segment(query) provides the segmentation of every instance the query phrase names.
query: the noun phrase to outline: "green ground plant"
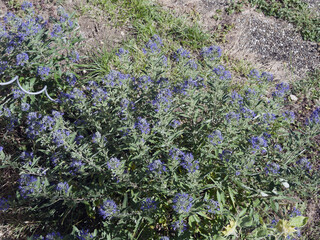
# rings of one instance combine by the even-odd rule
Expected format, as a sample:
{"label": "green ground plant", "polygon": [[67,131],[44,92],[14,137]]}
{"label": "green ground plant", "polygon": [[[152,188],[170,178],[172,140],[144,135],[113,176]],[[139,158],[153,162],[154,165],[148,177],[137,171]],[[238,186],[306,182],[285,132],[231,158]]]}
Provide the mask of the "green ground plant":
{"label": "green ground plant", "polygon": [[[64,79],[58,68],[52,68],[52,75],[48,75],[45,82],[55,90],[57,102],[36,96],[25,94],[16,95],[13,87],[0,92],[6,101],[0,102],[0,123],[5,131],[0,142],[0,170],[16,172],[16,179],[11,190],[1,191],[0,200],[0,210],[9,216],[18,212],[23,213],[24,223],[15,227],[21,229],[31,239],[240,239],[284,239],[300,236],[300,231],[307,222],[304,201],[316,193],[319,182],[319,174],[316,168],[317,158],[310,154],[314,149],[313,138],[319,134],[320,109],[316,109],[300,123],[294,113],[285,109],[289,106],[290,85],[286,83],[275,83],[272,74],[252,69],[247,76],[247,80],[241,87],[232,83],[232,74],[221,64],[222,50],[217,46],[213,46],[191,45],[192,52],[179,41],[173,45],[171,35],[163,39],[153,34],[142,46],[134,42],[96,59],[95,65],[87,69],[91,74]],[[31,81],[33,62],[17,56],[21,53],[17,49],[7,61],[5,53],[0,60],[11,62],[10,76],[17,76],[25,84]],[[1,39],[1,47],[8,48],[7,38],[18,35],[21,30],[13,31],[5,25]],[[1,84],[8,80],[5,76],[10,73],[2,71]],[[30,46],[27,38],[18,46]],[[14,61],[24,64],[22,73]],[[12,141],[17,144],[19,138],[19,145],[11,152]],[[62,69],[68,69],[74,62],[69,61]],[[25,2],[24,8],[32,11],[31,5]],[[20,49],[27,54],[33,50]],[[65,50],[75,50],[72,45]],[[64,63],[67,59],[56,57]],[[14,37],[13,42],[20,40]]]}

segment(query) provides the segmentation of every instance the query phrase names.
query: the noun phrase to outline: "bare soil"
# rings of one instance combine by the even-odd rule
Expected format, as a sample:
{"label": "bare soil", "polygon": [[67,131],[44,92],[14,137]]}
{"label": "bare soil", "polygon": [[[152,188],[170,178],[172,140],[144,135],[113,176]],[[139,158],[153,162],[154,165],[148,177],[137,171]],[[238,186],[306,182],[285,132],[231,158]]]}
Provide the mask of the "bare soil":
{"label": "bare soil", "polygon": [[300,34],[293,25],[285,21],[271,17],[264,16],[262,13],[258,13],[255,9],[248,6],[244,8],[242,12],[229,15],[224,11],[228,6],[229,0],[157,0],[160,4],[167,8],[175,10],[177,14],[190,13],[195,11],[199,14],[201,25],[209,31],[213,33],[216,31],[219,25],[223,26],[228,25],[233,26],[232,30],[227,34],[225,43],[219,43],[223,48],[225,53],[230,57],[235,59],[248,61],[255,67],[267,70],[275,75],[276,79],[287,82],[305,77],[308,72],[313,71],[320,66],[320,56],[317,43],[303,40]]}

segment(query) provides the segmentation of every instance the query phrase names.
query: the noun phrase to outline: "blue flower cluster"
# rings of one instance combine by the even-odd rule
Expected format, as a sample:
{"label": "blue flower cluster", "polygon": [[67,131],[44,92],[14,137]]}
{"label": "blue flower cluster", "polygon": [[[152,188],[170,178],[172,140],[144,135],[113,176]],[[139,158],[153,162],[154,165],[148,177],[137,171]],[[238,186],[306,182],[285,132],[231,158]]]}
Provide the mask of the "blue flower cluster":
{"label": "blue flower cluster", "polygon": [[211,143],[215,146],[218,144],[221,144],[223,140],[224,139],[220,130],[215,130],[213,133],[208,136],[209,139]]}
{"label": "blue flower cluster", "polygon": [[108,218],[110,218],[116,215],[118,211],[116,203],[112,200],[105,200],[101,206],[100,205],[99,212],[100,214],[104,220]]}
{"label": "blue flower cluster", "polygon": [[56,190],[59,191],[67,193],[69,191],[69,187],[70,188],[68,183],[66,182],[59,182],[57,185]]}
{"label": "blue flower cluster", "polygon": [[157,107],[156,108],[155,111],[158,112],[162,109],[166,112],[167,111],[170,109],[172,103],[172,99],[173,93],[169,88],[164,88],[166,89],[161,89],[154,100],[152,102],[153,106]]}
{"label": "blue flower cluster", "polygon": [[[177,232],[182,233],[187,230],[187,226],[185,222],[183,221],[185,220],[178,220],[174,222],[173,222],[171,226],[172,226],[173,230]],[[168,239],[170,238],[165,237]]]}
{"label": "blue flower cluster", "polygon": [[19,54],[16,56],[16,64],[19,66],[24,66],[24,65],[29,59],[29,57],[27,53],[24,52]]}
{"label": "blue flower cluster", "polygon": [[297,166],[304,170],[308,171],[308,173],[311,169],[312,171],[312,165],[308,159],[306,158],[302,158],[297,161],[296,162]]}
{"label": "blue flower cluster", "polygon": [[132,79],[133,80],[130,74],[124,74],[118,71],[114,70],[111,70],[109,74],[102,79],[102,83],[106,85],[106,86],[110,86],[112,87],[117,86],[121,86],[128,82],[129,79],[131,83]]}
{"label": "blue flower cluster", "polygon": [[78,240],[85,240],[92,239],[94,238],[93,234],[90,233],[89,230],[85,229],[87,230],[81,229],[83,230],[80,230],[77,236],[76,236]]}
{"label": "blue flower cluster", "polygon": [[306,123],[307,125],[316,124],[320,124],[320,107],[317,107],[311,114],[309,118],[307,118]]}
{"label": "blue flower cluster", "polygon": [[156,160],[154,161],[148,165],[148,168],[150,172],[158,174],[162,174],[162,173],[167,171],[166,168],[166,167],[162,161],[160,160]]}
{"label": "blue flower cluster", "polygon": [[263,80],[268,82],[272,82],[274,78],[272,74],[267,72],[264,72],[260,75],[259,71],[255,69],[253,69],[253,71],[252,69],[248,75],[248,77],[257,81],[258,81],[258,82]]}
{"label": "blue flower cluster", "polygon": [[53,143],[55,143],[57,147],[63,146],[65,143],[65,141],[66,137],[70,135],[70,131],[69,131],[65,129],[59,129],[52,132],[52,139]]}
{"label": "blue flower cluster", "polygon": [[220,211],[219,202],[212,199],[205,199],[206,204],[207,203],[205,207],[208,212],[211,213],[215,214]]}
{"label": "blue flower cluster", "polygon": [[146,198],[143,202],[142,200],[141,207],[140,209],[144,211],[155,210],[157,207],[157,202],[154,200],[150,198]]}
{"label": "blue flower cluster", "polygon": [[265,170],[266,175],[271,174],[269,173],[274,174],[279,174],[280,172],[280,165],[274,162],[270,163],[268,163],[265,168],[264,170]]}
{"label": "blue flower cluster", "polygon": [[186,193],[179,193],[177,194],[176,194],[173,200],[174,206],[173,204],[173,209],[179,214],[185,214],[189,212],[190,212],[191,209],[193,204],[192,205],[193,198]]}
{"label": "blue flower cluster", "polygon": [[8,210],[10,206],[8,202],[8,199],[4,198],[0,198],[0,211],[4,211]]}
{"label": "blue flower cluster", "polygon": [[178,62],[183,59],[187,59],[190,58],[190,52],[187,50],[183,48],[178,49],[173,55],[173,58]]}
{"label": "blue flower cluster", "polygon": [[150,133],[150,125],[147,121],[146,119],[139,117],[138,118],[138,122],[136,122],[135,127],[136,127],[140,130],[142,134],[147,135]]}
{"label": "blue flower cluster", "polygon": [[252,144],[252,148],[255,149],[253,152],[255,153],[256,152],[255,150],[260,150],[261,148],[261,153],[265,153],[266,151],[266,149],[265,149],[268,145],[268,143],[266,139],[263,137],[255,136],[250,139],[250,143]]}
{"label": "blue flower cluster", "polygon": [[192,154],[193,153],[185,153],[182,151],[176,148],[174,148],[170,150],[169,154],[172,159],[179,162],[181,166],[185,169],[190,173],[194,173],[195,171],[199,169],[199,161],[195,160]]}
{"label": "blue flower cluster", "polygon": [[163,45],[162,39],[157,35],[154,35],[148,42],[145,46],[147,47],[142,49],[142,50],[144,54],[147,54],[149,52],[153,53],[152,54],[161,52],[161,48]]}
{"label": "blue flower cluster", "polygon": [[111,159],[107,162],[107,166],[109,170],[116,170],[121,166],[121,162],[118,158],[114,157],[113,158],[109,158]]}
{"label": "blue flower cluster", "polygon": [[285,97],[290,90],[290,87],[288,83],[279,83],[281,84],[277,84],[276,87],[276,91],[275,91],[272,93],[273,97]]}
{"label": "blue flower cluster", "polygon": [[217,75],[220,80],[231,80],[232,76],[230,71],[226,70],[224,66],[220,65],[219,65],[213,68],[213,73],[214,71],[215,75]]}
{"label": "blue flower cluster", "polygon": [[37,186],[37,182],[39,178],[29,174],[24,174],[20,176],[19,183],[19,188],[21,196],[25,198],[32,194],[42,192],[42,188],[40,187],[44,185]]}
{"label": "blue flower cluster", "polygon": [[220,59],[220,58],[222,54],[222,49],[218,46],[212,46],[208,47],[204,47],[201,52],[201,56],[202,54],[203,58],[208,59],[211,61],[214,61]]}

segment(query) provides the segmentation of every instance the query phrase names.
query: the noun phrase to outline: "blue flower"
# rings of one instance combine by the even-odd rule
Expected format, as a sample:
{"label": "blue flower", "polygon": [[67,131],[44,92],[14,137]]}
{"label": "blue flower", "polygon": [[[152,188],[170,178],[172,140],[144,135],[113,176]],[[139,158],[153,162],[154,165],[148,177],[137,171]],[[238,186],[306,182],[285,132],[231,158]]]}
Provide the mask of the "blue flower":
{"label": "blue flower", "polygon": [[174,128],[176,128],[181,125],[181,122],[179,120],[175,119],[170,123],[170,127],[171,126]]}
{"label": "blue flower", "polygon": [[226,119],[228,122],[229,123],[232,121],[236,120],[238,122],[240,118],[240,114],[236,113],[232,111],[232,112],[227,113],[226,115]]}
{"label": "blue flower", "polygon": [[115,87],[116,86],[121,86],[125,83],[132,79],[130,74],[124,74],[120,72],[115,70],[111,70],[109,74],[105,76],[102,80],[102,83],[106,85],[107,86]]}
{"label": "blue flower", "polygon": [[248,88],[245,92],[245,95],[248,100],[249,100],[253,99],[256,95],[256,91],[253,89]]}
{"label": "blue flower", "polygon": [[168,88],[164,88],[166,89],[161,89],[159,93],[158,93],[156,97],[152,102],[153,106],[157,107],[156,108],[156,110],[154,111],[159,112],[161,108],[162,109],[166,112],[167,111],[170,109],[172,101],[172,91]]}
{"label": "blue flower", "polygon": [[43,80],[47,77],[48,77],[50,72],[50,68],[48,67],[43,66],[39,66],[37,70],[37,75],[41,77],[42,81]]}
{"label": "blue flower", "polygon": [[169,153],[170,156],[173,160],[178,161],[180,162],[183,156],[184,156],[184,152],[178,149],[178,148],[174,148],[170,150]]}
{"label": "blue flower", "polygon": [[75,50],[73,51],[72,51],[69,57],[70,60],[75,63],[79,62],[80,57],[79,53]]}
{"label": "blue flower", "polygon": [[0,211],[6,211],[10,206],[7,199],[3,198],[0,198]]}
{"label": "blue flower", "polygon": [[3,150],[3,147],[1,145],[0,147],[0,152],[4,151]]}
{"label": "blue flower", "polygon": [[298,216],[302,216],[301,211],[298,209],[294,207],[291,213],[290,214],[290,218],[292,218]]}
{"label": "blue flower", "polygon": [[252,144],[252,148],[259,150],[260,149],[264,147],[267,147],[268,145],[267,140],[265,138],[261,137],[254,136],[256,137],[252,137],[250,140],[251,144]]}
{"label": "blue flower", "polygon": [[75,75],[73,74],[71,74],[66,77],[66,81],[68,82],[70,86],[75,86],[75,85],[77,81],[77,79]]}
{"label": "blue flower", "polygon": [[282,149],[281,145],[277,144],[275,146],[274,144],[274,149],[280,152],[282,151]]}
{"label": "blue flower", "polygon": [[12,90],[13,94],[13,98],[16,99],[20,99],[24,98],[25,94],[21,89],[17,88],[16,88]]}
{"label": "blue flower", "polygon": [[16,65],[19,66],[24,66],[24,65],[29,59],[29,57],[27,53],[24,52],[19,54],[16,56],[16,63],[17,61]]}
{"label": "blue flower", "polygon": [[269,124],[270,124],[276,120],[276,115],[272,113],[264,113],[263,116],[263,122]]}
{"label": "blue flower", "polygon": [[54,240],[63,239],[62,235],[58,232],[53,232],[48,234],[47,234],[45,238],[43,239],[46,240]]}
{"label": "blue flower", "polygon": [[35,193],[39,193],[42,192],[41,186],[43,186],[44,185],[40,185],[40,187],[37,187],[37,185],[38,177],[33,176],[29,174],[24,174],[20,176],[19,183],[19,188],[21,196],[25,198],[31,194]]}
{"label": "blue flower", "polygon": [[180,232],[180,233],[184,232],[187,228],[187,227],[186,223],[182,220],[177,220],[179,221],[176,221],[171,225],[174,231]]}
{"label": "blue flower", "polygon": [[264,170],[265,170],[266,175],[271,174],[269,173],[275,174],[279,174],[280,172],[280,166],[276,163],[272,162],[272,163],[267,164]]}
{"label": "blue flower", "polygon": [[184,153],[181,157],[181,166],[187,170],[187,171],[192,173],[199,169],[199,161],[195,160],[192,154],[193,153]]}
{"label": "blue flower", "polygon": [[29,152],[23,151],[20,156],[21,159],[24,160],[30,159],[31,161],[34,157],[34,156],[33,152]]}
{"label": "blue flower", "polygon": [[52,128],[55,124],[56,123],[55,119],[49,116],[44,116],[42,119],[42,115],[36,112],[30,112],[27,117],[27,129],[26,131],[29,138],[33,139],[41,133],[47,130],[52,130]]}
{"label": "blue flower", "polygon": [[77,236],[77,239],[80,240],[85,240],[92,239],[93,237],[93,235],[88,231],[90,230],[82,230],[84,229],[80,230]]}
{"label": "blue flower", "polygon": [[4,74],[3,73],[6,69],[8,66],[8,62],[6,61],[0,61],[0,74]]}
{"label": "blue flower", "polygon": [[265,80],[265,81],[272,82],[274,78],[272,74],[267,72],[262,72],[261,77],[261,78]]}
{"label": "blue flower", "polygon": [[312,165],[308,160],[307,158],[302,158],[297,161],[296,162],[297,165],[304,170],[309,171],[312,169]]}
{"label": "blue flower", "polygon": [[249,78],[259,81],[261,80],[261,76],[258,70],[254,69],[253,70],[252,69],[248,75]]}
{"label": "blue flower", "polygon": [[127,55],[129,54],[129,51],[122,48],[120,48],[116,54],[119,58],[121,60]]}
{"label": "blue flower", "polygon": [[140,209],[144,211],[153,210],[155,210],[157,207],[157,202],[154,200],[150,198],[146,198],[143,202],[142,200],[141,207]]}
{"label": "blue flower", "polygon": [[192,69],[197,70],[198,65],[196,63],[194,60],[189,60],[186,64],[185,66],[187,66]]}
{"label": "blue flower", "polygon": [[56,37],[60,36],[62,32],[62,28],[60,24],[55,24],[51,33],[50,33],[52,37]]}
{"label": "blue flower", "polygon": [[28,111],[30,107],[31,106],[27,103],[21,103],[21,110],[24,111]]}
{"label": "blue flower", "polygon": [[159,240],[170,240],[170,238],[166,236],[162,236],[162,238],[161,236]]}
{"label": "blue flower", "polygon": [[219,65],[213,69],[213,72],[218,76],[220,80],[230,80],[232,78],[231,73],[231,72],[226,70],[222,65]]}
{"label": "blue flower", "polygon": [[218,211],[220,211],[219,204],[219,202],[217,201],[212,200],[214,199],[205,199],[205,203],[206,201],[207,205],[205,205],[205,207],[209,213],[213,213],[214,214]]}
{"label": "blue flower", "polygon": [[241,106],[240,111],[243,115],[244,119],[245,118],[253,119],[256,115],[254,111],[246,107],[242,107]]}
{"label": "blue flower", "polygon": [[281,84],[277,84],[276,87],[276,91],[275,91],[271,94],[275,97],[284,97],[290,90],[289,84],[285,83],[279,83]]}
{"label": "blue flower", "polygon": [[290,122],[293,123],[295,119],[295,115],[293,111],[286,111],[282,114],[285,120]]}
{"label": "blue flower", "polygon": [[181,60],[179,59],[190,58],[190,52],[184,49],[185,48],[181,48],[179,49],[174,53],[173,58],[178,62]]}
{"label": "blue flower", "polygon": [[320,107],[317,107],[311,114],[309,118],[307,118],[306,123],[307,125],[314,124],[320,124]]}
{"label": "blue flower", "polygon": [[75,173],[80,171],[81,167],[85,165],[84,164],[81,160],[76,160],[74,159],[70,165],[70,167],[73,169],[70,171],[72,174],[76,174]]}
{"label": "blue flower", "polygon": [[173,200],[174,206],[173,204],[173,209],[179,214],[184,214],[190,212],[191,209],[193,204],[192,205],[193,198],[186,193],[180,193],[176,194]]}
{"label": "blue flower", "polygon": [[59,182],[57,185],[56,190],[59,191],[65,191],[63,192],[67,193],[69,189],[69,184],[66,182]]}
{"label": "blue flower", "polygon": [[111,159],[107,162],[107,166],[109,170],[115,170],[119,168],[121,164],[121,162],[118,158],[114,157],[113,158],[109,158]]}
{"label": "blue flower", "polygon": [[209,139],[211,143],[215,146],[218,144],[221,144],[223,140],[224,139],[220,130],[215,130],[213,133],[208,136]]}
{"label": "blue flower", "polygon": [[153,85],[153,82],[150,76],[148,76],[144,75],[144,76],[137,78],[136,82],[134,83],[138,86],[135,88],[139,89],[138,88],[147,90],[148,89]]}
{"label": "blue flower", "polygon": [[149,50],[152,53],[159,53],[161,51],[160,47],[164,45],[163,44],[162,39],[157,35],[155,35],[148,41],[149,42],[145,45],[147,49],[143,48],[142,50],[146,55]]}
{"label": "blue flower", "polygon": [[65,142],[66,137],[70,135],[70,131],[69,131],[65,129],[59,129],[53,132],[52,133],[52,140],[57,146],[58,147],[63,146]]}
{"label": "blue flower", "polygon": [[101,206],[100,205],[99,212],[103,219],[109,218],[115,215],[118,211],[116,203],[112,200],[105,200]]}
{"label": "blue flower", "polygon": [[222,49],[218,46],[212,46],[208,47],[204,47],[201,52],[202,57],[211,61],[212,61],[216,60],[220,58],[222,54]]}
{"label": "blue flower", "polygon": [[135,125],[136,128],[137,126],[140,130],[142,134],[146,134],[146,135],[150,133],[150,126],[146,119],[140,117],[139,116],[138,121]]}
{"label": "blue flower", "polygon": [[162,162],[160,161],[162,160],[156,160],[154,161],[150,164],[148,166],[149,171],[152,172],[159,174],[162,174],[162,172],[166,172],[166,168]]}
{"label": "blue flower", "polygon": [[32,8],[33,4],[30,2],[24,1],[21,6],[21,9],[25,11],[30,8]]}
{"label": "blue flower", "polygon": [[231,95],[232,100],[231,101],[232,104],[236,103],[237,104],[240,106],[244,105],[243,104],[243,96],[242,98],[241,94],[240,94],[235,91],[233,91]]}
{"label": "blue flower", "polygon": [[94,106],[108,99],[108,92],[102,88],[98,88],[94,89],[91,89],[92,95],[93,104]]}

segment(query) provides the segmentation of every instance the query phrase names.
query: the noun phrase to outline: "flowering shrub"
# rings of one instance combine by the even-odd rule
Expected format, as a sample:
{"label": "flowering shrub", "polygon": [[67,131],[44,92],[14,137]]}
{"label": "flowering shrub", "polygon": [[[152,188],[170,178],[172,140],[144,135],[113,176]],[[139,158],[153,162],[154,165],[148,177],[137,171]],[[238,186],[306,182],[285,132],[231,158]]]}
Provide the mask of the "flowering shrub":
{"label": "flowering shrub", "polygon": [[76,50],[76,44],[79,40],[76,29],[77,25],[67,13],[61,7],[58,11],[59,19],[50,18],[46,20],[41,16],[36,14],[31,2],[24,2],[21,7],[23,12],[15,14],[11,12],[7,13],[4,18],[2,23],[0,23],[0,50],[1,54],[0,59],[0,76],[2,80],[7,81],[18,75],[23,87],[30,92],[40,90],[47,85],[49,88],[49,93],[54,96],[60,90],[69,86],[65,83],[67,76],[73,73],[74,69],[74,63],[79,62],[79,54]]}
{"label": "flowering shrub", "polygon": [[[282,218],[278,227],[267,227],[269,213],[279,212],[279,204],[291,190],[297,190],[308,177],[317,174],[307,159],[308,143],[318,122],[316,112],[308,119],[314,123],[306,128],[307,134],[299,134],[291,124],[298,124],[294,118],[289,119],[285,109],[285,97],[291,92],[288,84],[276,84],[274,93],[267,91],[274,85],[271,74],[253,71],[248,80],[250,88],[246,85],[241,89],[233,89],[231,73],[219,62],[222,52],[219,46],[204,47],[197,59],[187,50],[179,47],[170,57],[162,48],[164,43],[159,36],[154,36],[141,50],[141,54],[130,56],[129,50],[121,49],[115,54],[124,64],[104,75],[89,79],[83,84],[71,80],[73,88],[60,88],[58,103],[37,110],[34,106],[16,104],[9,108],[7,103],[0,103],[0,116],[6,119],[7,129],[14,130],[20,125],[25,140],[24,150],[10,157],[5,147],[0,150],[1,168],[14,168],[20,173],[15,197],[1,196],[1,211],[9,211],[18,206],[28,210],[28,216],[40,219],[45,233],[38,229],[30,233],[33,239],[200,239],[222,239],[239,235],[254,239],[262,239],[270,235],[287,237],[295,234],[294,228],[302,227],[307,220],[302,216],[291,216],[289,221]],[[40,81],[50,81],[50,75],[57,71],[49,65],[33,66],[27,69]],[[67,15],[61,14],[60,25],[54,25],[48,37],[55,39],[63,39],[65,28],[71,27]],[[31,52],[26,59],[24,54],[18,57],[19,67],[25,67],[32,58]],[[72,53],[65,58],[70,64],[78,59],[76,54]],[[145,68],[140,72],[133,67],[140,60]],[[9,64],[13,75],[21,71]],[[14,43],[9,52],[16,52]],[[9,19],[17,18],[10,14]]]}

